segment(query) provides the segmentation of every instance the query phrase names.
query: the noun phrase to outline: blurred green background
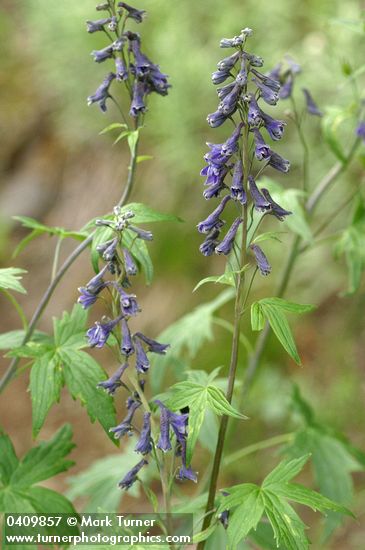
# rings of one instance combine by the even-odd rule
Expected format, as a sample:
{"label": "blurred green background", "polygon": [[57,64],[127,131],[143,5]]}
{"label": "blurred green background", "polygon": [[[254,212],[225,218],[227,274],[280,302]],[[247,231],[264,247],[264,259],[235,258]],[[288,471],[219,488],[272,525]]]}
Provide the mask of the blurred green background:
{"label": "blurred green background", "polygon": [[[206,114],[216,109],[217,98],[209,77],[221,55],[219,38],[232,36],[248,25],[255,31],[249,49],[264,58],[267,71],[288,53],[303,66],[296,85],[297,103],[302,108],[301,86],[309,87],[322,111],[333,104],[345,108],[352,100],[354,91],[347,75],[363,64],[364,48],[361,2],[350,0],[278,0],[274,2],[246,0],[188,2],[181,0],[138,1],[138,7],[148,10],[147,20],[137,30],[142,33],[145,52],[169,75],[172,88],[167,98],[151,97],[139,154],[153,155],[153,159],[140,165],[132,200],[143,202],[158,210],[174,213],[186,221],[182,224],[154,227],[155,240],[150,248],[157,276],[151,288],[145,288],[141,277],[137,289],[143,308],[142,325],[155,335],[203,301],[211,300],[220,289],[207,285],[192,295],[192,289],[201,278],[223,272],[224,260],[218,256],[206,260],[198,253],[200,238],[194,227],[212,208],[202,197],[202,179],[199,175],[207,141],[220,142],[227,138],[225,126],[213,131],[206,123]],[[95,106],[87,107],[86,99],[100,83],[108,69],[93,62],[89,52],[105,45],[104,35],[87,35],[84,20],[96,18],[93,1],[1,0],[0,23],[0,131],[2,145],[0,152],[0,258],[2,266],[17,265],[31,272],[23,279],[29,294],[21,301],[30,316],[48,283],[55,242],[42,236],[15,260],[11,260],[12,249],[25,234],[10,218],[14,215],[29,215],[47,224],[79,230],[91,217],[108,212],[120,196],[127,173],[128,153],[125,142],[112,147],[112,136],[98,134],[109,123],[120,119],[112,105],[105,116]],[[287,293],[288,299],[318,305],[316,312],[295,321],[295,333],[304,367],[296,367],[272,338],[269,343],[258,378],[243,410],[252,419],[244,424],[237,447],[249,445],[267,437],[290,431],[294,423],[289,400],[295,381],[322,421],[347,434],[355,445],[362,446],[365,421],[363,412],[364,390],[364,288],[354,297],[339,297],[347,284],[346,265],[334,259],[332,242],[327,242],[306,254],[299,260]],[[77,466],[71,474],[87,468],[95,459],[117,452],[96,424],[90,427],[86,412],[65,393],[59,405],[53,408],[41,435],[46,439],[64,420],[72,422],[75,432]],[[11,436],[20,455],[31,445],[30,403],[26,374],[10,385],[0,403],[1,423]],[[70,271],[53,298],[40,327],[49,329],[51,317],[71,307],[77,298],[77,288],[91,276],[91,269],[86,253]],[[295,129],[288,116],[289,103],[281,102],[274,113],[288,122],[285,137],[276,149],[293,163],[289,176],[277,179],[287,187],[299,188],[301,176],[301,149]],[[319,119],[305,119],[305,130],[310,147],[311,188],[337,160],[323,141]],[[232,464],[225,474],[225,483],[259,481],[278,460],[271,449]],[[210,371],[218,365],[228,365],[229,336],[217,327],[214,339],[196,357],[190,367]],[[316,225],[364,177],[360,162],[356,160],[317,210]],[[255,296],[272,295],[291,239],[288,233],[281,244],[270,244],[267,250],[274,268],[270,278],[255,282]],[[345,522],[325,549],[363,548],[365,532],[360,523]],[[2,331],[18,328],[16,315],[3,300],[4,314],[0,320]],[[361,516],[365,501],[364,478],[356,474],[359,482],[354,512]],[[349,208],[335,219],[328,232],[342,229],[350,220]],[[316,537],[318,518],[311,514],[308,520],[316,547],[323,548]],[[204,450],[196,459],[196,469],[202,471],[207,460]],[[343,140],[348,143],[355,126],[344,129]],[[75,244],[65,242],[61,255],[66,255]],[[243,329],[252,343],[254,339],[246,320]],[[230,321],[231,306],[225,306],[221,314]],[[245,350],[241,351],[240,372],[245,370]],[[65,478],[60,476],[58,488],[66,488]],[[138,506],[131,497],[129,506]],[[117,401],[121,411],[124,400]]]}

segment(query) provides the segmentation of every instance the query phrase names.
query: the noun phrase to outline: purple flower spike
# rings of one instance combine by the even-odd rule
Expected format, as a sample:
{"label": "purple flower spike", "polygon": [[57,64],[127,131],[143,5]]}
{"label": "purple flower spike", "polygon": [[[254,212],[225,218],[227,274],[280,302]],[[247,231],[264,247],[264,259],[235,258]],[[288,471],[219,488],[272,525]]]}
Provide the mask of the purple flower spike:
{"label": "purple flower spike", "polygon": [[198,231],[201,233],[209,233],[213,228],[222,223],[219,217],[222,213],[227,203],[231,198],[229,195],[226,195],[216,209],[203,221],[198,224]]}
{"label": "purple flower spike", "polygon": [[237,104],[241,93],[241,88],[238,84],[233,87],[232,91],[228,94],[225,97],[221,102],[218,107],[218,111],[222,112],[227,117],[235,112],[237,108]]}
{"label": "purple flower spike", "polygon": [[262,250],[258,245],[254,244],[253,244],[249,247],[253,250],[258,268],[261,274],[265,276],[269,275],[271,271],[271,267],[266,256]]}
{"label": "purple flower spike", "polygon": [[314,101],[308,89],[303,88],[302,90],[304,94],[306,102],[306,105],[308,113],[317,116],[322,117],[323,115]]}
{"label": "purple flower spike", "polygon": [[133,434],[133,428],[131,424],[134,415],[136,410],[141,406],[141,402],[133,400],[132,399],[128,407],[128,412],[126,416],[122,422],[118,425],[109,429],[109,432],[113,433],[115,439],[119,439],[125,435],[132,436]]}
{"label": "purple flower spike", "polygon": [[148,464],[147,460],[143,459],[127,473],[125,477],[118,483],[118,485],[121,489],[125,489],[128,490],[134,483],[137,479],[138,474],[140,470],[141,470],[143,466]]}
{"label": "purple flower spike", "polygon": [[253,128],[252,130],[254,134],[255,148],[255,154],[257,159],[261,161],[262,160],[267,159],[270,157],[271,153],[270,147],[266,144],[260,132],[257,128]]}
{"label": "purple flower spike", "polygon": [[126,320],[122,318],[121,322],[122,332],[122,337],[121,352],[127,357],[133,354],[135,350],[134,351],[134,346],[132,340],[129,328]]}
{"label": "purple flower spike", "polygon": [[261,111],[261,116],[265,127],[271,138],[276,141],[281,139],[283,135],[284,129],[286,123],[282,121],[273,119],[273,118]]}
{"label": "purple flower spike", "polygon": [[110,23],[113,20],[110,18],[104,18],[99,20],[91,21],[90,20],[86,21],[87,28],[87,32],[89,33],[93,33],[99,31],[104,31],[104,26]]}
{"label": "purple flower spike", "polygon": [[254,203],[255,209],[260,212],[267,212],[270,208],[270,204],[267,199],[263,196],[259,190],[253,177],[250,175],[248,178],[249,184],[249,188],[252,199]]}
{"label": "purple flower spike", "polygon": [[288,99],[292,94],[294,82],[293,74],[289,73],[283,85],[280,90],[279,94],[279,98],[282,99]]}
{"label": "purple flower spike", "polygon": [[231,227],[224,238],[219,245],[215,249],[216,254],[222,254],[227,255],[231,252],[234,242],[239,225],[243,222],[243,219],[238,217],[233,223]]}
{"label": "purple flower spike", "polygon": [[365,121],[361,121],[356,130],[356,136],[362,139],[363,143],[365,143]]}
{"label": "purple flower spike", "polygon": [[139,440],[134,450],[134,451],[145,455],[151,452],[152,448],[151,433],[151,422],[150,420],[151,414],[147,412],[144,415],[143,425],[140,436]]}
{"label": "purple flower spike", "polygon": [[134,334],[134,337],[136,337],[143,341],[148,347],[148,351],[154,353],[160,354],[162,355],[166,354],[166,350],[171,346],[168,344],[162,344],[150,338],[139,332],[138,332]]}
{"label": "purple flower spike", "polygon": [[278,154],[271,150],[271,154],[269,162],[269,165],[273,167],[275,169],[281,172],[285,173],[289,171],[290,167],[290,162],[282,157]]}
{"label": "purple flower spike", "polygon": [[130,252],[125,248],[123,248],[123,253],[125,265],[125,269],[128,276],[135,276],[138,272],[137,266],[136,265]]}
{"label": "purple flower spike", "polygon": [[219,244],[218,238],[220,233],[220,229],[214,228],[207,236],[206,238],[200,246],[199,249],[201,253],[205,256],[209,256],[213,254],[215,251],[216,246]]}
{"label": "purple flower spike", "polygon": [[140,341],[140,340],[136,339],[134,339],[136,351],[136,369],[139,373],[144,374],[147,372],[150,366],[150,362],[149,361],[146,353]]}
{"label": "purple flower spike", "polygon": [[220,126],[224,123],[227,118],[227,116],[219,110],[207,116],[207,121],[209,125],[213,128],[219,127]]}
{"label": "purple flower spike", "polygon": [[153,234],[149,231],[147,231],[132,225],[129,225],[128,228],[137,234],[137,237],[143,240],[152,241],[153,239]]}
{"label": "purple flower spike", "polygon": [[109,59],[113,57],[113,47],[114,46],[110,45],[100,50],[93,50],[90,54],[94,57],[94,61],[98,63],[104,62],[107,59]]}
{"label": "purple flower spike", "polygon": [[94,103],[98,103],[100,108],[103,112],[107,112],[106,101],[110,96],[109,92],[109,88],[112,82],[116,76],[114,73],[109,73],[105,78],[94,94],[88,97],[87,101],[89,106]]}
{"label": "purple flower spike", "polygon": [[96,322],[94,327],[89,329],[86,334],[89,340],[89,345],[92,347],[96,347],[100,348],[104,346],[116,324],[120,321],[120,317],[116,319],[105,323]]}
{"label": "purple flower spike", "polygon": [[160,436],[156,446],[158,448],[164,452],[167,452],[172,449],[170,438],[170,428],[169,413],[166,407],[160,401],[156,400],[156,404],[160,407]]}
{"label": "purple flower spike", "polygon": [[286,210],[273,200],[269,192],[266,188],[262,188],[261,191],[264,196],[270,204],[271,210],[269,213],[275,216],[278,220],[283,221],[284,221],[285,216],[291,215],[293,213],[287,210]]}
{"label": "purple flower spike", "polygon": [[240,56],[240,52],[237,51],[231,55],[227,57],[226,57],[218,62],[217,66],[219,70],[224,70],[228,69],[230,70],[234,67]]}
{"label": "purple flower spike", "polygon": [[146,11],[144,10],[139,10],[130,6],[124,2],[118,2],[118,7],[124,8],[128,13],[127,17],[132,19],[136,21],[137,23],[141,23],[146,15]]}
{"label": "purple flower spike", "polygon": [[226,187],[224,183],[220,181],[216,183],[208,186],[203,193],[204,199],[208,200],[214,197],[218,197],[223,189]]}
{"label": "purple flower spike", "polygon": [[243,185],[243,165],[241,160],[238,160],[234,166],[233,174],[231,186],[231,196],[234,200],[238,200],[242,205],[246,204],[247,198]]}
{"label": "purple flower spike", "polygon": [[257,127],[260,125],[262,120],[261,111],[254,96],[251,96],[250,99],[249,103],[248,116],[248,121],[250,128]]}
{"label": "purple flower spike", "polygon": [[97,384],[97,387],[100,387],[106,390],[109,395],[114,395],[117,389],[123,384],[121,378],[124,372],[128,366],[128,363],[124,363],[126,364],[121,365],[109,379],[102,381]]}
{"label": "purple flower spike", "polygon": [[238,141],[241,135],[241,131],[245,123],[241,122],[236,126],[236,127],[231,135],[222,146],[222,153],[225,155],[229,155],[229,157],[233,155],[236,152],[238,148]]}
{"label": "purple flower spike", "polygon": [[146,106],[144,102],[144,98],[146,94],[146,86],[145,82],[140,80],[136,80],[134,84],[133,91],[133,97],[130,110],[130,114],[132,117],[136,117],[140,114],[146,112]]}

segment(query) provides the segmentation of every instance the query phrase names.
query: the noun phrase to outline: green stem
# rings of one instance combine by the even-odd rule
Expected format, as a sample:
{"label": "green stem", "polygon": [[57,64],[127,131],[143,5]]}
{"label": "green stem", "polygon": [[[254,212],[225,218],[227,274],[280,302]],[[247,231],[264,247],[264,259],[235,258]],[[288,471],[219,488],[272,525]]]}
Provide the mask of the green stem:
{"label": "green stem", "polygon": [[[234,324],[230,364],[228,376],[228,383],[225,396],[228,402],[231,403],[233,395],[238,359],[240,336],[240,329],[242,313],[242,298],[245,279],[245,273],[242,269],[246,262],[247,248],[247,217],[248,207],[246,202],[242,209],[243,222],[239,271],[236,290],[236,294],[234,310]],[[214,458],[207,501],[202,529],[203,531],[209,527],[214,509],[214,505],[219,473],[221,464],[229,417],[224,414],[221,419]],[[246,189],[247,185],[249,159],[248,146],[248,128],[246,124],[243,138],[244,170],[245,175],[243,184]],[[201,541],[197,546],[197,550],[203,550],[205,546],[205,541]]]}
{"label": "green stem", "polygon": [[0,289],[4,295],[12,304],[15,308],[22,322],[24,331],[25,330],[26,332],[28,327],[28,322],[24,312],[22,308],[16,299],[11,293],[4,289]]}
{"label": "green stem", "polygon": [[306,191],[308,190],[309,180],[309,150],[305,135],[303,131],[300,117],[298,113],[295,100],[292,94],[291,96],[291,102],[294,114],[294,120],[297,130],[303,149],[303,163],[302,167],[303,173],[303,190]]}
{"label": "green stem", "polygon": [[57,273],[58,263],[59,263],[60,251],[63,239],[62,237],[59,237],[56,244],[52,269],[51,280],[52,282],[55,278]]}
{"label": "green stem", "polygon": [[270,438],[251,445],[245,447],[227,456],[223,461],[223,465],[226,466],[244,457],[261,450],[279,445],[283,443],[289,442],[293,440],[295,433],[288,433],[275,436]]}

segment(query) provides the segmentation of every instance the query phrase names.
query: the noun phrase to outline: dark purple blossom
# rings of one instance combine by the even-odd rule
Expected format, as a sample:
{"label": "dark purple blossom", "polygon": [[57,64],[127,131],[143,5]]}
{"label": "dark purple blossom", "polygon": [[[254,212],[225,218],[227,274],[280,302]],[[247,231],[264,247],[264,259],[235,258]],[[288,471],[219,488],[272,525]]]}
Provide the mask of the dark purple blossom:
{"label": "dark purple blossom", "polygon": [[136,338],[134,338],[136,354],[136,364],[135,364],[137,372],[144,374],[149,370],[150,364],[149,360],[140,340]]}
{"label": "dark purple blossom", "polygon": [[269,162],[270,167],[271,166],[275,169],[281,172],[285,173],[289,171],[290,167],[290,162],[282,157],[277,153],[271,150],[271,154]]}
{"label": "dark purple blossom", "polygon": [[176,476],[178,480],[182,481],[187,480],[194,481],[192,482],[197,483],[197,473],[193,471],[191,467],[188,467],[184,465],[182,465],[179,470],[177,476]]}
{"label": "dark purple blossom", "polygon": [[248,73],[245,65],[245,61],[243,60],[242,59],[241,68],[236,77],[236,84],[241,88],[247,84],[248,78]]}
{"label": "dark purple blossom", "polygon": [[246,192],[245,192],[243,184],[243,166],[242,161],[240,158],[234,165],[232,181],[230,191],[231,189],[231,196],[234,200],[238,200],[242,205],[246,204],[247,200]]}
{"label": "dark purple blossom", "polygon": [[220,69],[212,73],[212,80],[213,84],[217,85],[223,83],[227,78],[231,77],[230,68],[226,68],[224,69]]}
{"label": "dark purple blossom", "polygon": [[128,276],[134,276],[137,274],[138,270],[136,265],[130,252],[125,248],[123,248],[123,253],[125,265],[125,269]]}
{"label": "dark purple blossom", "polygon": [[110,72],[105,78],[100,86],[99,86],[94,94],[88,97],[88,106],[94,103],[98,103],[100,108],[105,113],[107,109],[106,105],[106,101],[110,96],[109,92],[109,88],[112,82],[115,78],[115,73]]}
{"label": "dark purple blossom", "polygon": [[114,238],[103,252],[102,256],[105,261],[109,262],[114,260],[115,259],[117,244],[118,246],[118,238]]}
{"label": "dark purple blossom", "polygon": [[223,70],[232,69],[238,60],[240,56],[240,52],[237,51],[229,56],[228,56],[224,58],[218,62],[217,66],[219,70]]}
{"label": "dark purple blossom", "polygon": [[218,96],[220,99],[224,99],[232,90],[235,86],[236,84],[237,83],[234,82],[230,83],[221,88],[217,88],[217,92]]}
{"label": "dark purple blossom", "polygon": [[290,97],[291,97],[293,89],[294,81],[293,74],[290,72],[287,76],[285,81],[280,90],[279,95],[280,99],[286,99]]}
{"label": "dark purple blossom", "polygon": [[141,402],[131,399],[128,403],[128,411],[126,416],[122,422],[118,425],[114,427],[109,429],[109,432],[113,433],[115,439],[119,439],[125,435],[132,436],[133,434],[133,428],[131,424],[134,415],[136,410],[141,406]]}
{"label": "dark purple blossom", "polygon": [[118,486],[122,489],[129,489],[134,483],[137,479],[138,474],[140,470],[141,470],[143,466],[148,464],[147,460],[143,459],[127,473],[125,477],[118,483]]}
{"label": "dark purple blossom", "polygon": [[264,63],[263,58],[259,56],[253,55],[255,54],[250,54],[246,52],[243,52],[245,59],[247,59],[251,66],[252,67],[262,67]]}
{"label": "dark purple blossom", "polygon": [[224,123],[227,118],[227,116],[219,110],[207,116],[207,121],[209,125],[213,128],[219,127],[220,126]]}
{"label": "dark purple blossom", "polygon": [[123,355],[127,357],[133,354],[134,352],[134,347],[131,336],[127,321],[124,319],[121,320],[122,336],[121,351]]}
{"label": "dark purple blossom", "polygon": [[265,276],[269,275],[271,271],[271,267],[266,256],[262,250],[258,245],[254,244],[253,243],[250,247],[254,253],[257,265],[258,268],[261,274]]}
{"label": "dark purple blossom", "polygon": [[135,316],[141,311],[138,304],[136,300],[136,296],[133,294],[127,294],[121,287],[116,287],[120,295],[120,302],[122,310],[124,316]]}
{"label": "dark purple blossom", "polygon": [[126,364],[121,365],[109,379],[99,382],[97,386],[101,387],[107,391],[110,395],[114,395],[116,391],[119,387],[123,385],[121,378],[124,372],[128,366],[128,363],[124,363]]}
{"label": "dark purple blossom", "polygon": [[110,23],[113,20],[110,18],[105,18],[97,20],[93,21],[89,21],[91,20],[86,21],[87,28],[87,32],[89,33],[93,33],[99,31],[104,31],[104,26]]}
{"label": "dark purple blossom", "polygon": [[261,117],[263,121],[265,127],[271,138],[276,141],[281,139],[283,135],[284,129],[286,123],[280,120],[276,120],[267,114],[261,111]]}
{"label": "dark purple blossom", "polygon": [[126,66],[122,58],[118,57],[116,57],[115,62],[116,74],[116,78],[120,83],[128,78],[128,71]]}
{"label": "dark purple blossom", "polygon": [[130,110],[130,114],[132,117],[136,117],[140,114],[146,112],[146,106],[144,100],[146,93],[146,85],[145,81],[139,80],[135,80],[133,88],[133,97]]}
{"label": "dark purple blossom", "polygon": [[206,238],[200,246],[199,249],[201,253],[205,256],[209,256],[213,254],[215,252],[215,248],[218,244],[219,243],[218,238],[220,233],[220,229],[218,228],[214,228],[207,236]]}
{"label": "dark purple blossom", "polygon": [[156,404],[160,407],[160,433],[159,440],[155,446],[164,452],[166,452],[172,449],[170,438],[170,428],[169,413],[167,409],[161,401],[156,400]]}
{"label": "dark purple blossom", "polygon": [[270,211],[269,213],[275,216],[278,220],[283,221],[284,221],[285,216],[291,215],[293,213],[287,210],[286,210],[273,200],[269,192],[266,188],[262,188],[261,191],[264,196],[270,204]]}
{"label": "dark purple blossom", "polygon": [[217,181],[219,182],[210,185],[204,190],[203,195],[206,200],[208,200],[214,197],[218,197],[220,194],[222,190],[226,188],[225,184],[221,181]]}
{"label": "dark purple blossom", "polygon": [[276,105],[277,102],[279,98],[278,93],[273,90],[273,89],[257,79],[253,78],[252,80],[254,81],[260,91],[262,99],[268,104],[271,105]]}
{"label": "dark purple blossom", "polygon": [[134,337],[136,337],[143,341],[148,347],[148,351],[154,353],[160,354],[162,355],[166,354],[166,350],[171,346],[168,344],[162,344],[150,338],[139,332],[138,332],[134,334]]}
{"label": "dark purple blossom", "polygon": [[221,220],[219,218],[223,211],[227,203],[231,197],[228,195],[226,195],[216,209],[203,221],[198,224],[198,231],[201,233],[208,233],[216,226],[221,224]]}
{"label": "dark purple blossom", "polygon": [[270,148],[265,142],[260,132],[257,128],[253,128],[252,131],[254,135],[255,147],[255,154],[257,159],[261,161],[261,160],[268,159],[270,156],[271,152]]}
{"label": "dark purple blossom", "polygon": [[138,23],[142,22],[145,16],[146,12],[145,10],[139,10],[133,7],[132,7],[124,2],[118,2],[118,7],[124,8],[128,13],[128,17],[134,20]]}
{"label": "dark purple blossom", "polygon": [[113,47],[112,45],[108,45],[108,46],[100,50],[94,50],[90,53],[94,57],[94,61],[98,63],[104,62],[107,58],[108,59],[112,58],[114,54],[113,51]]}
{"label": "dark purple blossom", "polygon": [[254,205],[255,209],[260,212],[267,212],[270,208],[270,204],[267,199],[263,196],[259,190],[253,177],[251,175],[248,177],[249,187],[250,192]]}
{"label": "dark purple blossom", "polygon": [[178,441],[181,445],[182,440],[186,438],[187,435],[188,413],[180,414],[172,412],[168,410],[170,424]]}
{"label": "dark purple blossom", "polygon": [[262,84],[269,88],[274,92],[278,93],[280,89],[280,82],[270,76],[264,75],[258,71],[254,69],[252,69],[253,74],[257,77]]}
{"label": "dark purple blossom", "polygon": [[230,93],[226,95],[224,99],[219,103],[218,110],[222,112],[224,115],[228,116],[234,113],[237,108],[238,99],[241,93],[241,87],[237,84],[235,85]]}
{"label": "dark purple blossom", "polygon": [[98,297],[98,293],[93,293],[89,291],[86,287],[79,287],[78,290],[80,292],[80,296],[78,299],[78,301],[84,309],[87,309],[93,305],[96,301]]}
{"label": "dark purple blossom", "polygon": [[219,245],[215,249],[216,254],[222,254],[227,255],[231,252],[234,242],[239,225],[243,222],[242,218],[237,217],[224,238]]}
{"label": "dark purple blossom", "polygon": [[153,239],[153,234],[149,231],[147,231],[133,225],[129,225],[128,228],[129,229],[137,234],[137,237],[143,240],[152,241]]}
{"label": "dark purple blossom", "polygon": [[103,279],[104,274],[107,270],[107,266],[106,266],[95,276],[86,284],[86,288],[89,292],[94,293],[98,293],[105,285]]}
{"label": "dark purple blossom", "polygon": [[360,122],[356,130],[356,135],[359,139],[360,137],[365,144],[365,121],[361,121],[363,122]]}
{"label": "dark purple blossom", "polygon": [[206,180],[203,185],[209,185],[219,183],[223,186],[224,180],[230,168],[224,164],[218,164],[210,163],[201,170],[200,175],[206,176]]}
{"label": "dark purple blossom", "polygon": [[260,126],[262,120],[261,111],[261,110],[258,105],[256,100],[253,95],[251,95],[249,103],[248,116],[248,123],[251,128]]}
{"label": "dark purple blossom", "polygon": [[145,412],[143,419],[143,426],[140,435],[140,437],[134,450],[139,453],[143,455],[150,453],[152,449],[151,430],[151,420],[150,422],[151,413]]}
{"label": "dark purple blossom", "polygon": [[104,346],[110,335],[115,326],[117,325],[121,318],[118,318],[111,321],[103,323],[97,322],[96,321],[95,326],[89,329],[86,334],[88,338],[90,347],[96,347],[100,348]]}
{"label": "dark purple blossom", "polygon": [[282,68],[283,65],[282,62],[279,62],[273,69],[265,75],[272,79],[279,82]]}
{"label": "dark purple blossom", "polygon": [[302,90],[304,94],[308,113],[313,115],[322,117],[323,115],[314,101],[308,89],[304,88]]}

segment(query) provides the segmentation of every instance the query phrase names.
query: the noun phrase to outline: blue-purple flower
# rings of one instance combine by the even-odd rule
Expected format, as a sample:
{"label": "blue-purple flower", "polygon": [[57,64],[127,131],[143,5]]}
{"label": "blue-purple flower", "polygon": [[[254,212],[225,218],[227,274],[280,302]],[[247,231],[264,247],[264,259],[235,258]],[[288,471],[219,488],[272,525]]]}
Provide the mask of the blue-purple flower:
{"label": "blue-purple flower", "polygon": [[166,350],[171,346],[168,344],[162,344],[146,336],[140,332],[138,332],[134,334],[134,338],[138,338],[146,344],[148,348],[148,351],[153,353],[162,354],[162,355],[166,354]]}
{"label": "blue-purple flower", "polygon": [[109,395],[114,395],[117,389],[123,385],[121,378],[124,372],[128,367],[128,363],[124,363],[126,364],[121,365],[109,379],[99,382],[97,386],[102,388],[106,390]]}
{"label": "blue-purple flower", "polygon": [[289,171],[290,167],[290,162],[282,157],[277,153],[271,150],[271,154],[269,162],[270,167],[271,166],[275,169],[281,172],[285,173]]}
{"label": "blue-purple flower", "polygon": [[266,188],[261,188],[261,192],[269,203],[270,205],[270,209],[269,214],[271,214],[275,216],[278,220],[283,221],[285,217],[292,214],[293,213],[289,211],[280,206],[280,205],[273,200],[269,192]]}
{"label": "blue-purple flower", "polygon": [[237,217],[224,238],[218,246],[216,246],[215,251],[218,254],[222,254],[227,255],[231,252],[237,232],[239,225],[243,222],[243,218]]}
{"label": "blue-purple flower", "polygon": [[271,153],[270,147],[266,144],[260,132],[257,128],[253,128],[252,131],[254,135],[255,147],[255,154],[257,159],[261,161],[262,160],[268,159],[270,157]]}
{"label": "blue-purple flower", "polygon": [[105,113],[107,109],[106,105],[106,101],[110,96],[109,92],[109,88],[112,82],[116,76],[114,73],[110,72],[105,78],[100,86],[99,86],[94,94],[88,97],[88,106],[94,103],[98,103],[100,108]]}
{"label": "blue-purple flower", "polygon": [[150,364],[149,360],[140,340],[138,338],[134,338],[136,354],[136,369],[138,373],[144,374],[149,370]]}
{"label": "blue-purple flower", "polygon": [[132,468],[118,484],[118,486],[122,489],[129,489],[134,483],[137,479],[139,473],[143,466],[148,464],[147,460],[143,459],[137,464],[137,465]]}
{"label": "blue-purple flower", "polygon": [[161,401],[156,400],[156,404],[160,407],[160,433],[159,440],[155,446],[164,452],[171,450],[172,448],[170,437],[170,425],[169,412],[167,408],[163,404]]}
{"label": "blue-purple flower", "polygon": [[221,202],[213,212],[204,220],[198,224],[198,231],[201,233],[208,233],[214,228],[218,225],[218,226],[222,226],[222,220],[220,220],[220,215],[222,214],[227,202],[232,198],[228,195],[226,195]]}
{"label": "blue-purple flower", "polygon": [[360,122],[356,130],[356,136],[360,138],[365,144],[365,121],[361,121],[363,122]]}
{"label": "blue-purple flower", "polygon": [[140,437],[136,445],[134,450],[139,453],[143,455],[150,453],[152,449],[151,430],[151,422],[150,418],[152,413],[146,412],[143,418],[143,426],[140,435]]}
{"label": "blue-purple flower", "polygon": [[314,101],[308,89],[304,88],[302,90],[305,97],[306,105],[308,113],[317,116],[321,117],[324,115],[323,114],[318,107]]}
{"label": "blue-purple flower", "polygon": [[109,24],[112,20],[110,17],[109,18],[105,18],[93,21],[90,20],[86,21],[87,28],[87,32],[89,33],[93,33],[99,31],[105,31],[104,27]]}
{"label": "blue-purple flower", "polygon": [[245,192],[243,184],[243,168],[242,159],[238,159],[234,166],[231,187],[230,186],[231,193],[231,197],[235,200],[239,201],[242,205],[246,204],[247,200],[246,192]]}
{"label": "blue-purple flower", "polygon": [[263,196],[259,190],[253,177],[250,175],[248,178],[250,194],[254,204],[255,209],[260,212],[267,212],[270,208],[270,204],[268,200]]}
{"label": "blue-purple flower", "polygon": [[133,354],[134,352],[134,347],[131,336],[127,321],[124,319],[121,320],[122,336],[121,351],[123,355],[127,357]]}
{"label": "blue-purple flower", "polygon": [[254,254],[256,260],[257,266],[261,274],[265,276],[269,275],[271,271],[271,267],[266,256],[261,248],[256,244],[252,244],[250,247],[252,250]]}
{"label": "blue-purple flower", "polygon": [[89,342],[90,347],[96,347],[100,348],[104,346],[108,339],[111,333],[120,320],[120,318],[118,318],[104,323],[96,322],[94,326],[87,331],[87,335]]}
{"label": "blue-purple flower", "polygon": [[137,409],[141,406],[141,402],[136,400],[130,399],[127,406],[128,407],[128,411],[126,416],[122,422],[116,426],[109,429],[109,433],[110,432],[114,434],[114,438],[119,439],[125,435],[132,436],[133,434],[132,420]]}
{"label": "blue-purple flower", "polygon": [[128,13],[128,17],[134,20],[138,23],[142,22],[146,14],[146,11],[137,9],[129,5],[124,2],[118,2],[118,7],[124,8],[127,12]]}

